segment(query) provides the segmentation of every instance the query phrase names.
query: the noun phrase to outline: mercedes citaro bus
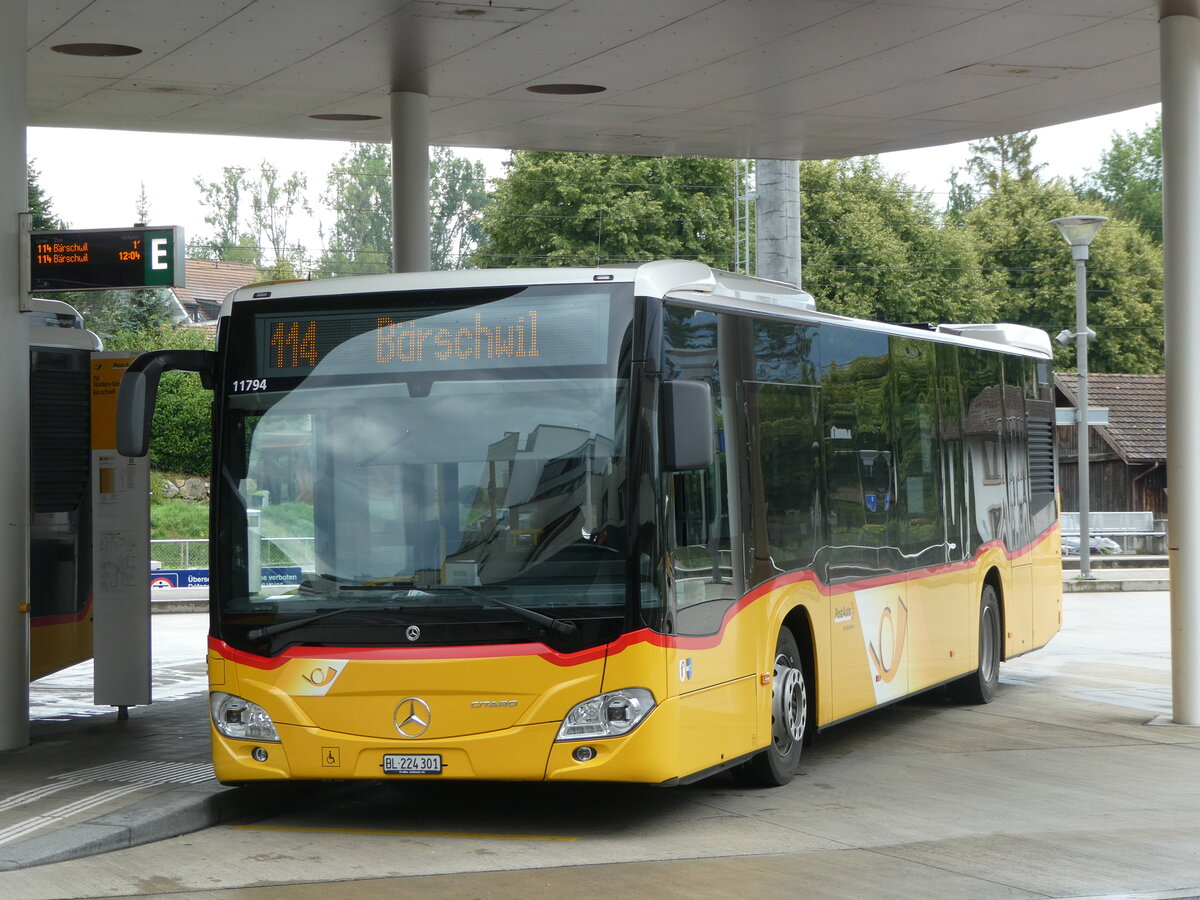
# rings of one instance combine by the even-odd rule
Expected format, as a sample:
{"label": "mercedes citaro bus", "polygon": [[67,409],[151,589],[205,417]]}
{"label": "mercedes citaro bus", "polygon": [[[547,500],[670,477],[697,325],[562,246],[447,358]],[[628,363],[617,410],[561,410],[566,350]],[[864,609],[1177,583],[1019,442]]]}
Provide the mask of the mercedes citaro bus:
{"label": "mercedes citaro bus", "polygon": [[415,273],[248,287],[225,299],[215,351],[156,351],[134,362],[120,389],[121,452],[144,454],[157,376],[167,368],[199,371],[215,393],[211,537],[210,709],[216,774],[226,784],[275,779],[490,779],[685,783],[728,769],[749,783],[785,784],[814,732],[909,695],[945,685],[965,702],[988,702],[997,686],[999,662],[1045,644],[1061,625],[1061,576],[1055,481],[1050,343],[1044,332],[1013,325],[894,326],[823,313],[797,288],[713,270],[701,263],[664,261],[629,267]]}

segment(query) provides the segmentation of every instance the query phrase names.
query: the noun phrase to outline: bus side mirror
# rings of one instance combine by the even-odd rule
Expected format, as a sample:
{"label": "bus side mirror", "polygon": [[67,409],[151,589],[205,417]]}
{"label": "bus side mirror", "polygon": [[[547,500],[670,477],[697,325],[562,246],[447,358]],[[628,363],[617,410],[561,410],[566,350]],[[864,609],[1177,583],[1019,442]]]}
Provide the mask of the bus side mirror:
{"label": "bus side mirror", "polygon": [[215,371],[216,352],[205,350],[162,350],[142,354],[132,362],[123,377],[118,391],[116,433],[118,454],[128,457],[144,457],[148,451],[151,424],[159,380],[163,372],[168,370],[191,371],[199,373],[205,387],[211,388]]}
{"label": "bus side mirror", "polygon": [[[144,372],[127,371],[121,380],[118,392],[117,411],[116,440],[118,453],[127,457],[144,457],[148,451],[149,429],[154,403],[153,399],[146,402],[147,378]],[[156,393],[156,384],[151,387],[152,393]]]}
{"label": "bus side mirror", "polygon": [[711,391],[708,384],[700,381],[676,380],[663,382],[661,386],[660,404],[662,433],[663,465],[664,471],[681,471],[702,470],[711,467],[714,461],[713,442],[713,417]]}

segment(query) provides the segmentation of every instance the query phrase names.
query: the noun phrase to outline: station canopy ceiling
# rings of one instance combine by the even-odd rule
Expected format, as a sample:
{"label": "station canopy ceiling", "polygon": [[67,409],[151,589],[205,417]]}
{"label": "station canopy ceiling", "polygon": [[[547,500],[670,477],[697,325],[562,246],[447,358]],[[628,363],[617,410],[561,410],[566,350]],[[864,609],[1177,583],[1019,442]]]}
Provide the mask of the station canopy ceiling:
{"label": "station canopy ceiling", "polygon": [[1150,104],[1159,100],[1159,3],[1142,0],[501,0],[411,0],[28,0],[29,125],[389,142],[389,95],[394,89],[429,94],[431,143],[452,146],[600,151],[625,154],[776,158],[833,158],[948,143],[1040,127]]}

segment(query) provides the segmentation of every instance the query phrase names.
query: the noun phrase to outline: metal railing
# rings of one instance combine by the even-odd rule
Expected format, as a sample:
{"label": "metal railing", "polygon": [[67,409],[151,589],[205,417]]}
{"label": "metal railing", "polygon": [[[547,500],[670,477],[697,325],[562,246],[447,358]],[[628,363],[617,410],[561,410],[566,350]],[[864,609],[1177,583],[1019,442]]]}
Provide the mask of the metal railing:
{"label": "metal railing", "polygon": [[[1089,515],[1089,533],[1094,534],[1156,534],[1153,512],[1115,511],[1103,512],[1091,511]],[[1062,534],[1079,535],[1079,512],[1063,512],[1059,514]]]}
{"label": "metal railing", "polygon": [[[151,540],[150,555],[155,569],[175,570],[184,569],[204,569],[209,567],[209,543],[207,539]],[[260,561],[262,566],[293,566],[310,567],[315,561],[315,540],[310,537],[295,537],[267,538],[261,539]]]}

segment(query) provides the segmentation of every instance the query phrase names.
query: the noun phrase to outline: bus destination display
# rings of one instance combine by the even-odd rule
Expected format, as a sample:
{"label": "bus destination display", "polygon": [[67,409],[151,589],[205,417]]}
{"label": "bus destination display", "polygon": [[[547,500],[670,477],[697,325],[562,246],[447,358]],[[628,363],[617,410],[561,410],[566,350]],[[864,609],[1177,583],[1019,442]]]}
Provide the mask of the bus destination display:
{"label": "bus destination display", "polygon": [[183,287],[184,270],[183,255],[185,246],[182,228],[176,227],[51,231],[32,232],[30,244],[30,291],[89,290]]}
{"label": "bus destination display", "polygon": [[304,376],[320,366],[320,374],[331,375],[387,370],[443,371],[473,368],[602,364],[607,354],[608,297],[599,297],[570,297],[547,302],[542,299],[511,300],[417,318],[412,311],[378,312],[320,312],[299,316],[262,316],[258,321],[259,372],[268,377]]}

